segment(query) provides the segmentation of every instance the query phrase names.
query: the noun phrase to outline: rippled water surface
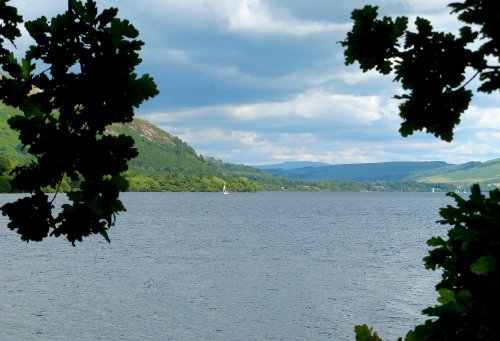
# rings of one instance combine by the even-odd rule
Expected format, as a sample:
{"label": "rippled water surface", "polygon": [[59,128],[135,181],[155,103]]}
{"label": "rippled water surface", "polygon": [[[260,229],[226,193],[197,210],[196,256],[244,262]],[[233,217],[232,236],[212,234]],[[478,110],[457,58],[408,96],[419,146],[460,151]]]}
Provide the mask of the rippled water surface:
{"label": "rippled water surface", "polygon": [[[129,211],[118,216],[117,226],[110,231],[111,245],[99,237],[91,237],[74,248],[62,238],[26,244],[5,227],[5,217],[0,217],[0,308],[0,340],[354,340],[353,326],[366,323],[373,327],[383,339],[395,339],[423,320],[420,311],[435,302],[434,286],[438,279],[438,274],[425,270],[421,261],[427,250],[425,242],[432,235],[443,234],[444,228],[433,223],[438,219],[438,208],[451,203],[451,198],[435,193],[319,193],[262,192],[253,194],[187,193],[127,193],[122,197]],[[10,195],[0,195],[0,204],[16,198]]]}

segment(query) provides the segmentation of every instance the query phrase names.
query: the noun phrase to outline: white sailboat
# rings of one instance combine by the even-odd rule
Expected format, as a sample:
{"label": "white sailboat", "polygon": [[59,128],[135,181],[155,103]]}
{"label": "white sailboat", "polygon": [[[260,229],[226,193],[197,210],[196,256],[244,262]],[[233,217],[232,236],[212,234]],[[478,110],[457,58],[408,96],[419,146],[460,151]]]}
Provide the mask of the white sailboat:
{"label": "white sailboat", "polygon": [[223,194],[229,194],[228,190],[227,189],[225,183],[223,186],[223,192],[222,190]]}

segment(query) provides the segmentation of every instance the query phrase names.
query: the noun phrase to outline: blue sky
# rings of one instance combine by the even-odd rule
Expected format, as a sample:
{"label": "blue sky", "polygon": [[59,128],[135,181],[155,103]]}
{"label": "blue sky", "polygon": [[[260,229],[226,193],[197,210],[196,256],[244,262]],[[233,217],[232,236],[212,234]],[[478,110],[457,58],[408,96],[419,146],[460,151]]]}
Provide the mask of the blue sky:
{"label": "blue sky", "polygon": [[[457,23],[446,6],[450,1],[434,0],[335,0],[99,0],[98,8],[119,7],[119,17],[128,19],[142,32],[140,37],[146,44],[141,53],[143,60],[139,72],[152,74],[159,87],[160,95],[144,104],[136,113],[189,143],[200,154],[239,164],[263,164],[297,160],[319,161],[333,164],[412,160],[441,160],[456,164],[473,160],[483,161],[500,157],[500,96],[496,93],[492,95],[476,95],[472,106],[464,116],[452,143],[446,143],[424,133],[418,133],[403,139],[398,132],[400,120],[393,95],[401,91],[391,77],[384,77],[372,72],[363,73],[355,66],[345,67],[342,48],[337,42],[343,39],[351,26],[350,11],[367,3],[379,5],[381,15],[421,16],[430,19],[436,29],[456,31]],[[50,17],[65,9],[66,0],[12,0],[11,4],[18,6],[20,13],[28,20],[43,15]],[[23,37],[17,44],[20,51],[29,44],[29,38]]]}

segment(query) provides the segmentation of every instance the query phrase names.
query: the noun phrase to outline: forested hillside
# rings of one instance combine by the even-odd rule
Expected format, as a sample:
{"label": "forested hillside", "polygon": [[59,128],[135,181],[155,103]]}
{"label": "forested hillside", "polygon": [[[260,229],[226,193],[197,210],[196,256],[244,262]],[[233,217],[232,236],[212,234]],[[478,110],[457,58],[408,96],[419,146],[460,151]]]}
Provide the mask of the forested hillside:
{"label": "forested hillside", "polygon": [[390,162],[355,164],[346,164],[315,167],[306,167],[290,169],[283,168],[265,169],[268,172],[279,176],[293,179],[326,180],[339,180],[363,182],[372,182],[415,181],[429,183],[446,183],[456,187],[465,189],[474,183],[479,183],[488,187],[500,187],[500,159],[495,159],[485,162],[469,162],[457,165],[452,165],[441,161],[427,162]]}
{"label": "forested hillside", "polygon": [[[129,190],[136,191],[220,191],[225,182],[231,191],[254,191],[258,190],[258,185],[236,172],[225,171],[216,164],[197,154],[193,149],[180,139],[165,132],[157,126],[142,119],[135,119],[132,123],[125,125],[118,123],[107,128],[107,134],[124,134],[132,136],[139,153],[138,157],[130,161],[128,175],[130,186]],[[9,127],[7,120],[14,115],[19,114],[17,110],[0,103],[0,191],[6,191],[10,189],[7,183],[9,177],[8,173],[17,165],[25,164],[29,159],[18,139],[18,134]],[[61,188],[68,191],[71,187],[70,180],[63,182]],[[264,178],[275,178],[263,172],[252,169],[255,174],[262,173]]]}
{"label": "forested hillside", "polygon": [[23,163],[28,161],[29,159],[28,155],[24,152],[18,138],[18,133],[12,130],[8,125],[7,120],[11,117],[19,113],[18,111],[14,109],[7,106],[0,102],[0,156],[1,156],[15,162]]}
{"label": "forested hillside", "polygon": [[181,173],[187,176],[223,176],[223,172],[204,161],[204,159],[196,154],[194,149],[177,137],[171,135],[166,132],[157,126],[143,119],[134,119],[134,121],[126,125],[112,125],[106,130],[110,134],[124,134],[132,136],[135,142],[135,146],[139,151],[139,155],[129,162],[130,169],[135,173],[144,174]]}
{"label": "forested hillside", "polygon": [[[348,179],[336,180],[312,179],[292,179],[278,176],[253,167],[228,163],[210,157],[198,155],[195,150],[179,138],[169,134],[154,124],[142,119],[135,119],[131,124],[116,124],[107,128],[107,134],[124,134],[132,136],[139,152],[139,156],[130,161],[127,174],[130,184],[129,191],[220,191],[225,183],[230,191],[283,190],[316,191],[430,191],[434,188],[440,191],[449,191],[455,188],[451,185],[404,180],[387,182],[380,178],[370,182],[361,182]],[[14,167],[29,161],[27,154],[23,150],[16,132],[12,131],[7,123],[8,118],[19,112],[0,103],[0,192],[9,191],[8,178],[8,172]],[[70,181],[63,181],[60,190],[70,190],[72,185]]]}

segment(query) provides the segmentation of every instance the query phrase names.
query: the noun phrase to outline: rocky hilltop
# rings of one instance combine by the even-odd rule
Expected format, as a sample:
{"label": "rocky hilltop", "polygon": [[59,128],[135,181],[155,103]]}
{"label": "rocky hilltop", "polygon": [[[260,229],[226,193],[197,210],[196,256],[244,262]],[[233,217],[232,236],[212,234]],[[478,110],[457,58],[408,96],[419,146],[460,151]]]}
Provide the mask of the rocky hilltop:
{"label": "rocky hilltop", "polygon": [[118,134],[118,130],[119,131],[127,130],[141,138],[149,141],[155,143],[162,145],[168,145],[175,146],[183,142],[178,138],[173,136],[163,130],[158,126],[146,120],[139,118],[135,118],[132,122],[125,124],[115,124],[111,126],[106,131],[111,134]]}

